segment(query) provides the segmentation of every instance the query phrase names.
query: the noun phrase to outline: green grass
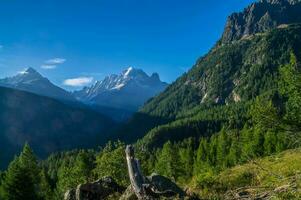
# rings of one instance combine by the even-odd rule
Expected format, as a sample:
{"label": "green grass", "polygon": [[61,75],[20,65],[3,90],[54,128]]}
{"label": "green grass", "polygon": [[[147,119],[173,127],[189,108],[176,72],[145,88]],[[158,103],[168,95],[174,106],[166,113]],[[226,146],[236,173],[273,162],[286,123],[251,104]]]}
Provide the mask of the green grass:
{"label": "green grass", "polygon": [[202,198],[210,198],[223,199],[227,198],[232,199],[236,195],[248,195],[253,198],[263,196],[269,196],[272,200],[285,199],[301,199],[301,149],[291,150],[285,151],[279,154],[267,157],[261,159],[253,160],[246,164],[233,167],[222,172],[217,175],[213,175],[208,179],[206,179],[206,183],[198,182],[196,177],[194,181],[195,190]]}

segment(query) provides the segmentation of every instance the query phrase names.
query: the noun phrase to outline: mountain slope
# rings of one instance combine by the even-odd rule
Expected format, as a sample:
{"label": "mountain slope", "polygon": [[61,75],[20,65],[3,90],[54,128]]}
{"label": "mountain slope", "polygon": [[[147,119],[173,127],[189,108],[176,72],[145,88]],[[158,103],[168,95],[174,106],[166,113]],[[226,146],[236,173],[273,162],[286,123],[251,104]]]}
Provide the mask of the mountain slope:
{"label": "mountain slope", "polygon": [[31,145],[36,153],[42,158],[52,152],[69,149],[82,147],[83,148],[96,146],[104,143],[109,130],[116,125],[109,119],[91,111],[79,108],[72,107],[51,98],[39,96],[34,94],[13,89],[0,87],[0,162],[0,167],[4,167],[22,147],[26,141]]}
{"label": "mountain slope", "polygon": [[68,92],[57,86],[51,83],[48,79],[44,77],[35,70],[32,68],[28,68],[26,71],[15,76],[6,78],[0,80],[0,86],[3,86],[17,89],[21,90],[26,91],[40,95],[66,101],[75,101],[75,100],[72,95]]}
{"label": "mountain slope", "polygon": [[[208,54],[200,58],[188,73],[182,76],[163,93],[151,101],[143,107],[142,111],[149,114],[168,117],[173,117],[180,111],[204,103],[223,104],[251,99],[271,87],[279,66],[280,65],[288,62],[290,51],[294,51],[295,54],[300,55],[300,25],[287,26],[271,27],[263,33],[259,30],[254,29],[252,33],[249,33],[249,37],[237,38],[241,40],[233,40],[232,43],[224,44],[219,42]],[[231,16],[242,15],[244,19],[248,18],[255,19],[259,18],[264,13],[281,10],[282,14],[279,18],[286,19],[285,23],[290,24],[297,22],[301,22],[301,17],[293,18],[289,17],[292,9],[296,12],[301,13],[300,1],[276,0],[264,0],[254,3],[242,12]],[[260,13],[248,11],[254,6],[260,10]],[[228,35],[229,21],[223,35]],[[253,27],[257,23],[256,20],[250,22]],[[247,26],[247,23],[241,23],[243,27]],[[238,18],[232,17],[234,21],[238,21]]]}
{"label": "mountain slope", "polygon": [[147,75],[144,71],[130,67],[118,75],[111,75],[107,77],[101,81],[97,81],[93,86],[84,88],[83,90],[74,92],[74,96],[79,100],[87,103],[101,106],[105,106],[127,110],[131,111],[135,111],[144,104],[146,100],[156,95],[161,92],[166,88],[167,84],[160,81],[159,75],[155,73],[150,76]]}
{"label": "mountain slope", "polygon": [[162,116],[171,117],[182,111],[204,103],[215,104],[225,104],[252,99],[263,92],[268,90],[275,85],[274,80],[277,76],[279,66],[289,62],[290,51],[294,51],[298,55],[300,55],[301,38],[300,25],[292,25],[286,28],[280,28],[264,34],[254,36],[250,38],[241,40],[234,43],[215,47],[204,57],[200,59],[192,69],[173,84],[167,91],[155,98],[143,107],[142,111],[156,115]]}
{"label": "mountain slope", "polygon": [[[277,84],[278,70],[280,66],[289,62],[291,52],[297,55],[297,59],[301,59],[301,25],[295,23],[298,18],[291,21],[287,19],[286,24],[276,28],[270,27],[265,33],[255,30],[247,37],[233,39],[229,42],[224,43],[220,41],[213,47],[209,53],[199,59],[189,72],[180,77],[161,94],[147,102],[122,130],[123,134],[119,134],[117,137],[127,140],[134,141],[138,138],[143,137],[148,131],[157,126],[176,120],[184,113],[202,106],[209,108],[215,105],[225,105],[234,104],[238,102],[246,102],[274,88]],[[263,1],[256,3],[256,7],[261,7],[262,14],[275,7],[275,11],[280,8],[277,2],[284,2],[284,6],[280,6],[284,17],[289,15],[291,9],[297,10],[301,14],[301,9],[299,1],[276,0],[274,1]],[[249,16],[255,18],[261,16],[256,13],[249,14],[248,8],[238,15]],[[142,123],[146,124],[143,127],[137,126]],[[228,32],[227,24],[224,35]],[[267,4],[270,6],[262,6]],[[184,138],[185,134],[181,136]],[[162,137],[157,135],[158,138]]]}

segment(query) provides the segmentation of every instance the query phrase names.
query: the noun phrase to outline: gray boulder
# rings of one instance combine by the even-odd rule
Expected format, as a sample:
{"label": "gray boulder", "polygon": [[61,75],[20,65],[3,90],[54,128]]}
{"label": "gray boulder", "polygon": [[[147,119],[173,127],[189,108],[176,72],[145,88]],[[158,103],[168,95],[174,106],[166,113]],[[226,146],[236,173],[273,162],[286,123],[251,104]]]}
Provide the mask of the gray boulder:
{"label": "gray boulder", "polygon": [[110,177],[103,177],[103,178],[91,183],[89,183],[78,185],[76,189],[72,189],[66,192],[64,198],[64,200],[102,200],[116,193],[120,193],[120,194],[124,192],[125,188],[119,185]]}
{"label": "gray boulder", "polygon": [[[152,196],[156,199],[162,199],[160,198],[169,199],[182,199],[186,196],[185,192],[169,179],[163,176],[153,173],[152,175],[147,177],[147,181],[148,183],[145,187],[151,191],[148,192],[152,193]],[[123,194],[119,200],[136,200],[139,198],[137,198],[131,185],[130,185]]]}

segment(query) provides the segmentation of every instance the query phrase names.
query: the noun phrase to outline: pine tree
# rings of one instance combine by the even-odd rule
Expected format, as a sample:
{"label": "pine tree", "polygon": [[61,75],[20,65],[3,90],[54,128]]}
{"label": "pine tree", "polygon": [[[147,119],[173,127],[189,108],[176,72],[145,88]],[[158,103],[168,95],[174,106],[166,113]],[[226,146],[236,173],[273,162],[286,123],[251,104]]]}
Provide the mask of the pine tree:
{"label": "pine tree", "polygon": [[277,141],[276,134],[274,132],[268,131],[268,133],[267,131],[265,135],[264,146],[264,154],[267,155],[271,155],[271,154],[276,152],[276,145]]}
{"label": "pine tree", "polygon": [[73,188],[80,184],[87,183],[90,179],[92,170],[94,166],[94,161],[93,154],[92,156],[89,152],[82,150],[80,150],[77,154],[75,158],[71,160],[64,160],[58,171],[58,176],[57,191],[61,194],[59,195],[63,195],[63,193],[69,189]]}
{"label": "pine tree", "polygon": [[209,152],[209,158],[208,156],[209,164],[212,166],[216,166],[217,162],[217,152],[218,140],[215,134],[214,137],[213,135],[210,139]]}
{"label": "pine tree", "polygon": [[241,151],[240,145],[237,137],[236,136],[232,138],[231,145],[228,156],[227,157],[227,162],[228,160],[227,167],[228,167],[236,165],[238,162],[239,164],[240,159],[241,159],[240,157],[242,152]]}
{"label": "pine tree", "polygon": [[254,135],[255,137],[254,136],[253,146],[253,150],[254,154],[256,157],[264,155],[264,143],[265,139],[264,134],[260,129],[255,129]]}
{"label": "pine tree", "polygon": [[28,143],[25,143],[23,150],[20,155],[19,158],[20,165],[26,169],[28,169],[31,176],[34,181],[35,184],[38,184],[39,180],[40,169],[39,169],[36,157],[35,156],[32,149],[30,147]]}
{"label": "pine tree", "polygon": [[127,185],[129,180],[128,177],[126,160],[125,155],[125,144],[119,141],[118,141],[114,143],[108,143],[107,145],[96,158],[96,167],[94,171],[95,176],[99,178],[105,176],[110,176],[114,178],[119,184],[123,185]]}
{"label": "pine tree", "polygon": [[298,62],[296,57],[292,52],[291,55],[290,63],[280,68],[280,73],[279,90],[282,96],[287,99],[285,106],[286,112],[284,119],[285,119],[287,124],[296,131],[296,130],[300,131],[301,115],[301,70]]}
{"label": "pine tree", "polygon": [[179,156],[179,170],[182,175],[180,176],[186,180],[190,179],[192,177],[193,173],[194,154],[194,142],[191,138],[187,140],[186,140],[180,144],[177,145],[181,146],[178,148]]}
{"label": "pine tree", "polygon": [[50,180],[44,168],[42,171],[41,169],[40,177],[39,190],[40,188],[39,196],[41,199],[46,200],[53,200],[53,195],[54,195],[50,184]]}
{"label": "pine tree", "polygon": [[202,138],[200,142],[199,146],[196,153],[196,158],[194,164],[194,175],[196,175],[206,170],[207,161],[208,153],[209,153],[208,144],[207,140],[204,138]]}
{"label": "pine tree", "polygon": [[28,144],[25,144],[22,152],[19,157],[17,157],[11,162],[9,166],[3,182],[3,194],[5,200],[21,200],[28,199],[33,200],[38,199],[38,186],[39,174],[39,170],[37,164],[36,159],[31,149]]}
{"label": "pine tree", "polygon": [[217,154],[216,156],[217,162],[220,167],[224,167],[226,162],[226,157],[228,153],[230,146],[231,146],[230,141],[227,134],[225,130],[224,129],[219,133],[218,137],[218,141],[216,153]]}
{"label": "pine tree", "polygon": [[170,141],[168,141],[168,142],[164,144],[160,154],[159,155],[158,160],[156,166],[156,171],[160,174],[166,176],[175,180],[177,179],[179,175],[178,164],[178,151],[175,149]]}

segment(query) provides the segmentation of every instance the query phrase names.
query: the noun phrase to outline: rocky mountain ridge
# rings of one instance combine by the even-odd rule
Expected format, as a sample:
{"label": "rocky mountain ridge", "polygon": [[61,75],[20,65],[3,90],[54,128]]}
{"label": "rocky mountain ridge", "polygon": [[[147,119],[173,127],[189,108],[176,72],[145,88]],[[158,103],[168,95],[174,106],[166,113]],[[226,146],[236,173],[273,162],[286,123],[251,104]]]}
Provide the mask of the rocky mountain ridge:
{"label": "rocky mountain ridge", "polygon": [[273,29],[281,25],[288,24],[297,23],[301,23],[301,14],[300,16],[301,8],[301,0],[262,0],[257,2],[253,3],[241,12],[232,14],[228,18],[223,35],[221,41],[223,43],[228,43],[258,33],[262,33]]}
{"label": "rocky mountain ridge", "polygon": [[140,106],[144,104],[146,100],[156,95],[161,92],[167,87],[167,83],[161,81],[158,74],[154,73],[149,77],[143,70],[130,67],[118,75],[113,74],[104,78],[103,80],[97,82],[90,87],[86,87],[79,91],[74,92],[73,95],[80,101],[90,104],[92,104],[132,110],[137,110]]}

